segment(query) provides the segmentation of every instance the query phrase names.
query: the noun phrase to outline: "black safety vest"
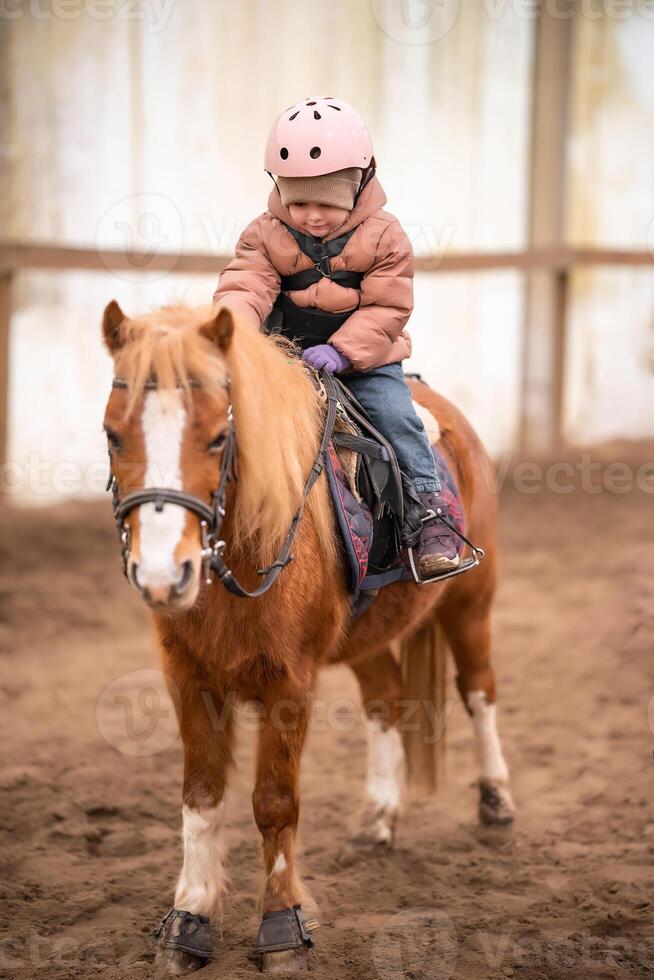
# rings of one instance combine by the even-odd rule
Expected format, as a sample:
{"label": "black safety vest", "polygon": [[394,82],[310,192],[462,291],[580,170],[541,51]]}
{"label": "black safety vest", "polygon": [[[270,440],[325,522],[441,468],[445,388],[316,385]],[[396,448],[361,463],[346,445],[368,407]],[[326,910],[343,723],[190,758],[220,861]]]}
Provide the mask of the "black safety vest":
{"label": "black safety vest", "polygon": [[[280,333],[297,343],[303,349],[326,342],[329,338],[356,309],[335,313],[315,308],[300,308],[284,294],[280,293],[269,316],[262,327],[266,333]],[[359,288],[364,274],[344,269],[332,271],[330,258],[340,254],[356,229],[352,229],[335,239],[324,242],[285,224],[286,228],[296,241],[301,251],[313,261],[314,268],[281,277],[281,290],[303,290],[326,277],[344,287]]]}

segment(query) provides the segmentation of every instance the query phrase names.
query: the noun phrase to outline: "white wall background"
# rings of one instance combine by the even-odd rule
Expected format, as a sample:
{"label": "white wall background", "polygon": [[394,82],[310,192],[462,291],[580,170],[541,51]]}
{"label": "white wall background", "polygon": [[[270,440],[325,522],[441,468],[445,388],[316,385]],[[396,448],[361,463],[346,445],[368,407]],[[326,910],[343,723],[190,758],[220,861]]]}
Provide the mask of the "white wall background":
{"label": "white wall background", "polygon": [[[277,112],[310,93],[338,94],[358,106],[370,125],[389,209],[405,224],[419,254],[441,249],[520,249],[525,243],[530,94],[534,23],[517,4],[480,4],[453,0],[429,6],[406,0],[333,0],[328,4],[308,4],[300,0],[172,0],[129,5],[117,2],[110,18],[98,20],[92,0],[81,0],[76,18],[22,15],[4,25],[1,108],[8,132],[3,168],[0,236],[26,241],[230,252],[242,227],[264,209],[270,185],[260,163],[267,130]],[[140,274],[24,274],[19,277],[12,328],[9,457],[23,476],[23,500],[42,503],[73,489],[74,477],[52,477],[54,470],[82,474],[77,489],[86,494],[101,488],[105,450],[100,423],[111,371],[99,340],[100,311],[114,295],[129,313],[180,295],[192,303],[209,301],[217,277]],[[633,20],[585,22],[576,37],[581,68],[575,76],[569,234],[573,240],[644,247],[652,209],[654,23]],[[416,351],[409,364],[461,405],[495,455],[516,447],[523,283],[516,273],[417,276],[415,309],[410,325]],[[652,275],[600,272],[577,279],[572,310],[566,408],[567,432],[580,442],[650,433]],[[42,465],[44,478],[34,481],[35,464]],[[629,399],[616,397],[629,384]]]}
{"label": "white wall background", "polygon": [[[636,249],[654,249],[654,19],[631,16],[620,20],[581,18],[576,26],[576,50],[573,101],[573,135],[569,160],[568,238],[576,244]],[[654,275],[647,270],[605,269],[579,272],[575,277],[570,308],[566,387],[565,425],[567,437],[576,443],[590,443],[627,436],[633,438],[651,436],[654,430]]]}

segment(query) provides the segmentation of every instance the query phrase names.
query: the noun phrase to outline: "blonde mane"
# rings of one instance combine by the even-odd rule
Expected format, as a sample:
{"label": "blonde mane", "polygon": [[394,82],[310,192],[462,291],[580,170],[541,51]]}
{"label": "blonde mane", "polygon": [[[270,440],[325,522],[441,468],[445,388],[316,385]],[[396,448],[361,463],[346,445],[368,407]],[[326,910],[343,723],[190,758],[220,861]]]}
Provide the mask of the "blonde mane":
{"label": "blonde mane", "polygon": [[210,320],[211,308],[192,308],[179,303],[162,307],[148,314],[126,320],[121,327],[123,345],[115,355],[115,373],[127,382],[129,393],[126,414],[131,414],[149,379],[156,378],[159,386],[163,388],[182,387],[188,398],[191,379],[210,391],[222,389],[227,374],[224,360],[215,346],[199,333],[200,326]]}
{"label": "blonde mane", "polygon": [[[149,314],[129,320],[123,325],[125,343],[116,356],[116,372],[127,381],[129,392],[128,412],[132,410],[149,378],[156,378],[159,387],[182,387],[192,408],[192,380],[208,390],[222,391],[228,375],[236,430],[239,475],[233,519],[234,547],[254,549],[258,560],[266,565],[274,558],[285,536],[302,497],[303,489],[319,446],[324,409],[309,376],[290,343],[283,338],[267,336],[242,321],[235,320],[233,338],[224,353],[200,332],[200,327],[211,319],[211,308],[191,308],[182,304],[163,307]],[[318,481],[307,498],[303,520],[312,520],[326,559],[336,561],[335,525],[324,479]]]}

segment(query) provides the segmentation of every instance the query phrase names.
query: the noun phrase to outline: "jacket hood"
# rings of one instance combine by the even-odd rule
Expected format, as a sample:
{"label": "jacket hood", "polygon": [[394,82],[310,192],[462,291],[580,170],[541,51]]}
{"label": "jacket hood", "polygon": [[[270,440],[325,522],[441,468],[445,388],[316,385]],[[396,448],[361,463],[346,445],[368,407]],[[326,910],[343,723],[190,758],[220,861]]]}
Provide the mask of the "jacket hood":
{"label": "jacket hood", "polygon": [[[373,214],[383,208],[387,200],[383,187],[375,176],[370,180],[361,193],[353,209],[344,222],[324,238],[325,242],[337,237],[356,227]],[[269,211],[277,218],[286,224],[293,226],[289,209],[282,204],[279,192],[276,186],[271,191],[268,202]]]}

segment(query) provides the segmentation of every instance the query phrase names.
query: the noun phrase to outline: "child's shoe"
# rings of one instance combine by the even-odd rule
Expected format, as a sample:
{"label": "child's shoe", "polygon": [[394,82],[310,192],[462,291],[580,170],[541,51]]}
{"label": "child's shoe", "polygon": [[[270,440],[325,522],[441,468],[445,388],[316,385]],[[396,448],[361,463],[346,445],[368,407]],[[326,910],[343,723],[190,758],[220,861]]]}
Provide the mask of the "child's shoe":
{"label": "child's shoe", "polygon": [[[418,560],[418,571],[421,579],[426,579],[454,569],[458,566],[460,560],[456,543],[456,535],[442,520],[434,520],[423,525],[417,548]],[[437,492],[425,492],[416,494],[425,509],[449,520],[448,510]]]}

